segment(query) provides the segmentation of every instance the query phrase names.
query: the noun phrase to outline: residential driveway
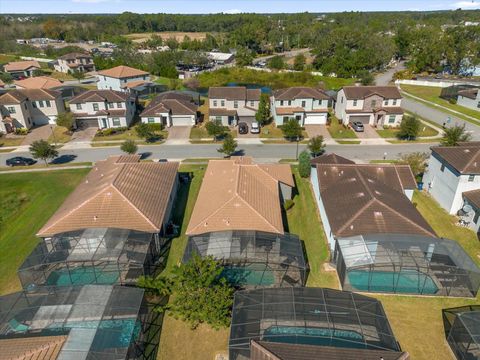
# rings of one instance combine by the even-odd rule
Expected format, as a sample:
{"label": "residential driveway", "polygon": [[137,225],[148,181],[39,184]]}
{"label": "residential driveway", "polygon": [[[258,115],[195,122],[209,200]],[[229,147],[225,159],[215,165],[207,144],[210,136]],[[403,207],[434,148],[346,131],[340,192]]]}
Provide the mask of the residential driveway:
{"label": "residential driveway", "polygon": [[331,139],[331,135],[327,129],[326,125],[306,125],[304,126],[309,138],[315,137],[320,135],[323,136],[324,140],[328,140]]}
{"label": "residential driveway", "polygon": [[175,144],[189,144],[189,142],[190,132],[192,127],[190,126],[173,126],[169,128],[167,128],[167,130],[169,134],[167,139],[165,143],[170,145]]}
{"label": "residential driveway", "polygon": [[73,133],[71,138],[70,143],[87,142],[88,142],[92,141],[98,129],[99,128],[93,127],[87,127],[82,129],[78,129]]}
{"label": "residential driveway", "polygon": [[380,138],[380,137],[376,131],[372,126],[368,125],[364,125],[364,132],[356,132],[357,137],[360,139],[376,139]]}
{"label": "residential driveway", "polygon": [[43,140],[47,140],[52,134],[52,130],[55,125],[44,125],[36,127],[30,129],[30,131],[26,136],[21,145],[30,145],[35,141],[45,139]]}

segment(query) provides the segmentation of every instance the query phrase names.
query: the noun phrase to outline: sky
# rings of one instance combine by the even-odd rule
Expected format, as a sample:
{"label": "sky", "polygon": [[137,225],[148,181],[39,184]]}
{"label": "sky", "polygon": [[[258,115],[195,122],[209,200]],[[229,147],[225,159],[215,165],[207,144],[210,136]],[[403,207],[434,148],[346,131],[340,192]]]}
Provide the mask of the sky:
{"label": "sky", "polygon": [[0,13],[120,13],[126,11],[141,13],[186,13],[190,14],[213,13],[232,13],[253,12],[258,13],[319,12],[366,11],[417,11],[448,10],[460,8],[465,9],[480,9],[480,0],[364,0],[292,0],[288,1],[282,0],[239,0],[235,1],[227,0],[0,0]]}

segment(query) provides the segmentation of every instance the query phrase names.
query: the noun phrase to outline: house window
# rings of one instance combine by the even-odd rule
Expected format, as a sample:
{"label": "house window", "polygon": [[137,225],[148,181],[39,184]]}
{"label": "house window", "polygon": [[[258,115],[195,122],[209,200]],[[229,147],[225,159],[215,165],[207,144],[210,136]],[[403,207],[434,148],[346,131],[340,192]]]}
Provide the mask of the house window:
{"label": "house window", "polygon": [[480,216],[480,211],[476,211],[474,216],[473,221],[476,225]]}
{"label": "house window", "polygon": [[306,107],[306,101],[303,101],[302,100],[301,105],[303,108]]}
{"label": "house window", "polygon": [[284,101],[282,99],[280,102],[280,106],[283,106],[284,105]]}
{"label": "house window", "polygon": [[283,119],[284,122],[288,122],[289,118],[288,116],[284,116]]}
{"label": "house window", "polygon": [[446,165],[442,164],[440,170],[442,172],[444,172],[445,168],[445,166]]}
{"label": "house window", "polygon": [[24,103],[24,108],[27,109],[27,105],[28,104]]}
{"label": "house window", "polygon": [[225,101],[223,100],[221,100],[221,107],[225,107]]}
{"label": "house window", "polygon": [[9,107],[7,107],[7,110],[10,111],[8,112],[12,114],[16,113],[15,107],[11,106]]}
{"label": "house window", "polygon": [[357,99],[353,100],[353,106],[357,106],[357,100],[355,100]]}
{"label": "house window", "polygon": [[82,105],[79,103],[76,104],[76,109],[79,110],[83,109],[82,108]]}
{"label": "house window", "polygon": [[395,123],[395,120],[396,116],[394,115],[390,115],[389,118],[389,124],[391,124]]}
{"label": "house window", "polygon": [[113,126],[119,126],[121,125],[120,120],[119,118],[112,118],[112,122]]}
{"label": "house window", "polygon": [[32,104],[33,108],[37,108],[37,106],[36,102],[32,102]]}
{"label": "house window", "polygon": [[250,101],[250,106],[253,107],[254,107],[254,101]]}
{"label": "house window", "polygon": [[93,103],[93,109],[94,111],[98,111],[99,110],[99,106],[98,103]]}
{"label": "house window", "polygon": [[108,103],[108,108],[111,109],[115,108],[114,107],[114,104],[111,102]]}
{"label": "house window", "polygon": [[291,106],[291,100],[288,101],[288,106]]}
{"label": "house window", "polygon": [[122,108],[122,103],[121,102],[117,102],[117,108]]}
{"label": "house window", "polygon": [[343,105],[344,100],[343,96],[342,98],[341,96],[341,102]]}
{"label": "house window", "polygon": [[388,106],[388,102],[390,101],[386,100],[384,102],[384,106]]}
{"label": "house window", "polygon": [[371,107],[374,108],[376,107],[376,100],[372,100],[371,103]]}
{"label": "house window", "polygon": [[44,107],[44,102],[43,101],[39,101],[39,107],[42,108]]}
{"label": "house window", "polygon": [[217,100],[213,100],[213,107],[217,107]]}
{"label": "house window", "polygon": [[397,103],[397,99],[393,99],[392,105],[395,106]]}
{"label": "house window", "polygon": [[45,100],[47,101],[44,103],[46,103],[46,107],[51,107],[51,102],[49,100]]}
{"label": "house window", "polygon": [[473,182],[475,178],[475,175],[469,175],[468,180],[468,182]]}
{"label": "house window", "polygon": [[234,108],[238,108],[238,102],[236,99],[234,102]]}
{"label": "house window", "polygon": [[148,123],[154,123],[155,121],[155,119],[153,118],[148,118]]}
{"label": "house window", "polygon": [[215,119],[215,121],[222,121],[222,117],[220,116],[216,116]]}
{"label": "house window", "polygon": [[301,115],[296,115],[295,118],[297,121],[301,121]]}
{"label": "house window", "polygon": [[480,108],[480,100],[477,104],[477,108]]}

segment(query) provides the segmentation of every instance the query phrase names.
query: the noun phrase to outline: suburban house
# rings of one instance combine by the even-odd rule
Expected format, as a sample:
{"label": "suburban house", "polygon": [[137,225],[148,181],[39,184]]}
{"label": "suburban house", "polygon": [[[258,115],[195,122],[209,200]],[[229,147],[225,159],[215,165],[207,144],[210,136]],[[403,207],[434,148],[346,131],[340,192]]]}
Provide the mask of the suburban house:
{"label": "suburban house", "polygon": [[95,71],[95,67],[92,56],[86,53],[72,52],[59,57],[54,65],[54,69],[59,72],[66,73],[80,72],[82,73],[86,72]]}
{"label": "suburban house", "polygon": [[22,80],[15,80],[14,83],[16,89],[54,89],[63,85],[64,84],[60,81],[51,77],[45,76],[38,76],[36,77],[32,77],[26,78]]}
{"label": "suburban house", "polygon": [[472,89],[468,89],[459,91],[458,93],[457,100],[457,104],[474,110],[480,111],[480,93],[478,88],[474,88]]}
{"label": "suburban house", "polygon": [[97,88],[100,90],[111,90],[128,92],[130,87],[135,87],[150,81],[150,76],[148,72],[122,65],[109,69],[99,71],[97,75]]}
{"label": "suburban house", "polygon": [[108,90],[91,90],[80,94],[71,99],[69,103],[71,111],[76,119],[76,126],[80,128],[93,127],[97,127],[101,129],[116,127],[125,127],[129,126],[133,119],[136,107],[134,97],[127,93],[118,91]]}
{"label": "suburban house", "polygon": [[0,110],[2,117],[0,124],[0,132],[8,133],[13,131],[17,128],[25,128],[29,129],[34,126],[49,124],[55,124],[58,114],[65,111],[64,103],[59,91],[44,89],[22,89],[20,90],[12,90],[7,92],[0,96]]}
{"label": "suburban house", "polygon": [[354,121],[380,128],[385,127],[396,127],[400,125],[404,113],[401,107],[402,96],[396,86],[345,86],[338,92],[335,107],[335,116],[346,125]]}
{"label": "suburban house", "polygon": [[177,126],[191,126],[196,125],[198,105],[194,103],[192,97],[186,94],[172,93],[164,93],[153,98],[140,115],[141,121],[144,123],[158,123],[162,124],[166,127]]}
{"label": "suburban house", "polygon": [[271,99],[271,110],[276,125],[282,125],[292,118],[296,119],[302,126],[314,124],[326,124],[328,115],[328,105],[330,97],[321,89],[305,87],[292,87],[290,88],[277,90],[273,92]]}
{"label": "suburban house", "polygon": [[261,93],[261,89],[248,89],[242,86],[233,86],[231,87],[210,87],[208,95],[209,99],[209,119],[212,121],[217,120],[221,121],[224,126],[236,126],[240,121],[252,122],[258,109]]}
{"label": "suburban house", "polygon": [[20,61],[10,62],[4,65],[4,71],[10,74],[14,78],[20,78],[29,77],[33,76],[34,72],[41,69],[41,67],[38,61],[30,60],[26,61]]}

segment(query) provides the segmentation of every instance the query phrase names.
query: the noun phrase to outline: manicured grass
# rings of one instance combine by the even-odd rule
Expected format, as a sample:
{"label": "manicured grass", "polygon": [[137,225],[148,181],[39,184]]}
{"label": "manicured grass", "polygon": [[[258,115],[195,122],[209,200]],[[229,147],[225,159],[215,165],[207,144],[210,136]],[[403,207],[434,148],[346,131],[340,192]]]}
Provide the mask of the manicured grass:
{"label": "manicured grass", "polygon": [[[284,137],[282,130],[278,127],[273,123],[273,122],[269,124],[262,127],[260,134],[260,138],[265,139],[283,139]],[[302,137],[304,138],[308,138],[308,133],[304,130],[302,130]],[[289,143],[291,142],[287,140],[286,140],[285,141]]]}
{"label": "manicured grass", "polygon": [[[212,139],[212,142],[214,142],[212,136],[209,135],[204,125],[198,125],[191,128],[189,139],[190,137],[191,143],[208,143],[205,141],[200,141],[198,140],[205,139]],[[230,129],[230,133],[234,139],[238,137],[238,133],[236,128]],[[218,141],[215,143],[219,143],[222,141]]]}
{"label": "manicured grass", "polygon": [[358,145],[362,142],[359,140],[355,140],[351,141],[345,140],[334,140],[339,144],[354,145]]}
{"label": "manicured grass", "polygon": [[47,167],[41,159],[39,162],[33,165],[29,166],[13,166],[15,167],[2,166],[0,167],[0,171],[9,171],[22,170],[41,169],[58,168],[76,166],[91,166],[94,164],[91,162],[72,162],[61,164],[48,164],[48,166]]}
{"label": "manicured grass", "polygon": [[3,147],[20,146],[23,141],[25,137],[25,136],[14,137],[12,138],[7,137],[3,136],[0,136],[0,148]]}
{"label": "manicured grass", "polygon": [[341,124],[335,116],[331,115],[330,122],[330,123],[327,127],[328,130],[332,137],[332,138],[337,139],[353,139],[357,138],[356,132],[352,130],[352,129]]}
{"label": "manicured grass", "polygon": [[[101,135],[100,136],[98,132],[93,139],[93,142],[100,142],[120,140],[125,140],[130,139],[128,140],[142,141],[143,139],[138,136],[135,130],[135,125],[125,131],[116,133],[109,135]],[[168,131],[163,130],[154,133],[162,138],[159,140],[165,140],[168,136]]]}
{"label": "manicured grass", "polygon": [[2,185],[0,189],[0,250],[0,294],[16,291],[20,289],[20,284],[16,275],[17,269],[39,241],[34,234],[45,224],[48,219],[57,209],[69,193],[74,189],[90,169],[77,169],[75,170],[64,170],[35,173],[34,178],[31,173],[0,174],[0,181]]}
{"label": "manicured grass", "polygon": [[[420,131],[418,135],[419,138],[424,137],[438,136],[438,131],[424,123],[422,123],[421,126]],[[396,138],[399,131],[400,131],[399,128],[387,128],[385,129],[378,129],[376,130],[380,137],[385,138]]]}
{"label": "manicured grass", "polygon": [[370,160],[370,162],[368,163],[375,164],[395,164],[399,161],[397,160],[386,160],[380,159],[378,160]]}
{"label": "manicured grass", "polygon": [[71,134],[67,129],[67,128],[59,126],[55,126],[53,129],[53,134],[50,135],[47,141],[51,143],[67,143],[71,138]]}
{"label": "manicured grass", "polygon": [[[440,98],[441,88],[437,87],[420,86],[412,85],[401,85],[401,88],[407,92],[415,96],[419,97],[423,99],[445,107],[449,109],[457,111],[469,116],[473,117],[480,121],[480,112],[462,106],[457,104],[450,104],[447,100]],[[465,120],[472,122],[472,120],[464,116],[452,113],[452,115],[460,117]]]}
{"label": "manicured grass", "polygon": [[413,143],[411,144],[420,143],[438,143],[440,142],[440,138],[426,139],[422,138],[418,138],[415,140],[387,140],[388,143],[394,144]]}

